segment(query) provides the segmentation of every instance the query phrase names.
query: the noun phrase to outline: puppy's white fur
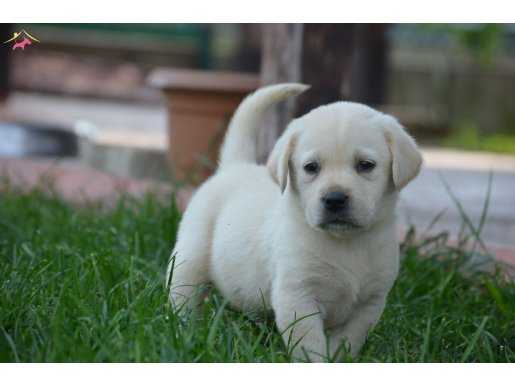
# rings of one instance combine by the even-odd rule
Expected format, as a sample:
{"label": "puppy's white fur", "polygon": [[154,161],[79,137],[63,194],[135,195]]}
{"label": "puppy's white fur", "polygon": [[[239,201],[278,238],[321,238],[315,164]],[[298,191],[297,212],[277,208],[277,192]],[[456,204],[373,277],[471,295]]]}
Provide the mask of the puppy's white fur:
{"label": "puppy's white fur", "polygon": [[[214,283],[232,305],[242,309],[261,309],[264,304],[274,310],[277,325],[287,343],[293,344],[294,357],[319,361],[335,354],[344,340],[350,345],[351,353],[356,354],[364,343],[368,331],[378,320],[383,310],[386,297],[397,275],[399,254],[394,213],[399,190],[418,174],[422,159],[414,142],[395,119],[361,104],[342,102],[320,107],[291,123],[274,147],[266,167],[256,164],[256,131],[264,108],[289,96],[303,92],[308,87],[298,84],[282,84],[263,88],[246,98],[236,112],[229,127],[221,153],[218,171],[197,190],[183,216],[169,269],[170,297],[174,305],[194,304],[195,291],[199,284]],[[349,197],[349,206],[343,221],[326,221],[327,213],[321,201],[325,194],[336,189]],[[356,163],[363,159],[374,162],[377,166],[369,172],[357,172]],[[321,167],[315,175],[305,171],[303,165],[314,160]]]}

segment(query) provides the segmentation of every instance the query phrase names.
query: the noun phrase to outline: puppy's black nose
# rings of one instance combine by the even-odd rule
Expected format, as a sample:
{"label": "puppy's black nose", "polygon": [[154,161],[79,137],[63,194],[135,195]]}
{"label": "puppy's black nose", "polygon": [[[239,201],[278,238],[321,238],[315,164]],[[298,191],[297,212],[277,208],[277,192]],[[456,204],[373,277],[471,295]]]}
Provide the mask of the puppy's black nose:
{"label": "puppy's black nose", "polygon": [[338,212],[344,210],[348,204],[349,196],[343,192],[340,191],[328,192],[322,199],[322,202],[325,209],[330,212]]}

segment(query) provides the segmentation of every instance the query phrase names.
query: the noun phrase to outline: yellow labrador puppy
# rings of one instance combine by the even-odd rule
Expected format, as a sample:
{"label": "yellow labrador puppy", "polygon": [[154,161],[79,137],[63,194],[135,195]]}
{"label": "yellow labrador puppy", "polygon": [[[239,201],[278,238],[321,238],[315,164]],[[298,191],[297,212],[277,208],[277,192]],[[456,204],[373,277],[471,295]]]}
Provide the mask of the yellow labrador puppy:
{"label": "yellow labrador puppy", "polygon": [[396,230],[395,208],[399,191],[418,174],[422,159],[414,141],[394,118],[357,103],[339,102],[320,107],[291,122],[274,147],[266,166],[256,163],[256,133],[265,107],[304,91],[309,87],[299,84],[279,84],[260,89],[246,98],[233,116],[222,148],[217,172],[197,190],[183,216],[168,272],[171,302],[176,306],[191,305],[199,284],[213,283],[233,306],[243,309],[262,309],[263,303],[273,309],[277,325],[287,343],[292,343],[294,358],[321,361],[337,353],[344,341],[348,344],[354,356],[366,340],[367,332],[380,318],[387,295],[398,273],[399,251]]}

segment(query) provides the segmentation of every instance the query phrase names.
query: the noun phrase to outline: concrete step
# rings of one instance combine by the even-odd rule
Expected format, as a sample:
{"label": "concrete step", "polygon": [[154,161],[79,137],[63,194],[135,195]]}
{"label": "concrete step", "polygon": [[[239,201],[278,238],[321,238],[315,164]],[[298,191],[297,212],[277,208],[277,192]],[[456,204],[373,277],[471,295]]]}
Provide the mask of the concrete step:
{"label": "concrete step", "polygon": [[103,171],[122,177],[138,179],[150,179],[162,181],[170,181],[170,176],[167,153],[167,138],[165,133],[157,131],[153,132],[132,132],[129,136],[125,130],[100,130],[89,122],[80,121],[76,123],[76,131],[79,137],[79,159],[82,164]]}

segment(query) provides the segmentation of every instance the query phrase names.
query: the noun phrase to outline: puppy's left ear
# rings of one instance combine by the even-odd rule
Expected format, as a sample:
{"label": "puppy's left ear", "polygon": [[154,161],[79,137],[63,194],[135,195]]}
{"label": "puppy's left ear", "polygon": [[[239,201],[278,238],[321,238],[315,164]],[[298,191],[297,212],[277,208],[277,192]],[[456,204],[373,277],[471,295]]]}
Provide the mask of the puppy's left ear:
{"label": "puppy's left ear", "polygon": [[394,117],[387,116],[388,123],[385,134],[386,140],[390,150],[392,158],[392,175],[394,184],[396,189],[400,190],[408,184],[413,179],[418,175],[423,161],[422,156],[414,140],[399,123]]}
{"label": "puppy's left ear", "polygon": [[288,177],[290,173],[290,163],[294,150],[297,136],[292,132],[285,132],[281,138],[279,139],[271,153],[267,162],[267,168],[272,178],[279,186],[283,194],[285,190],[288,182]]}

